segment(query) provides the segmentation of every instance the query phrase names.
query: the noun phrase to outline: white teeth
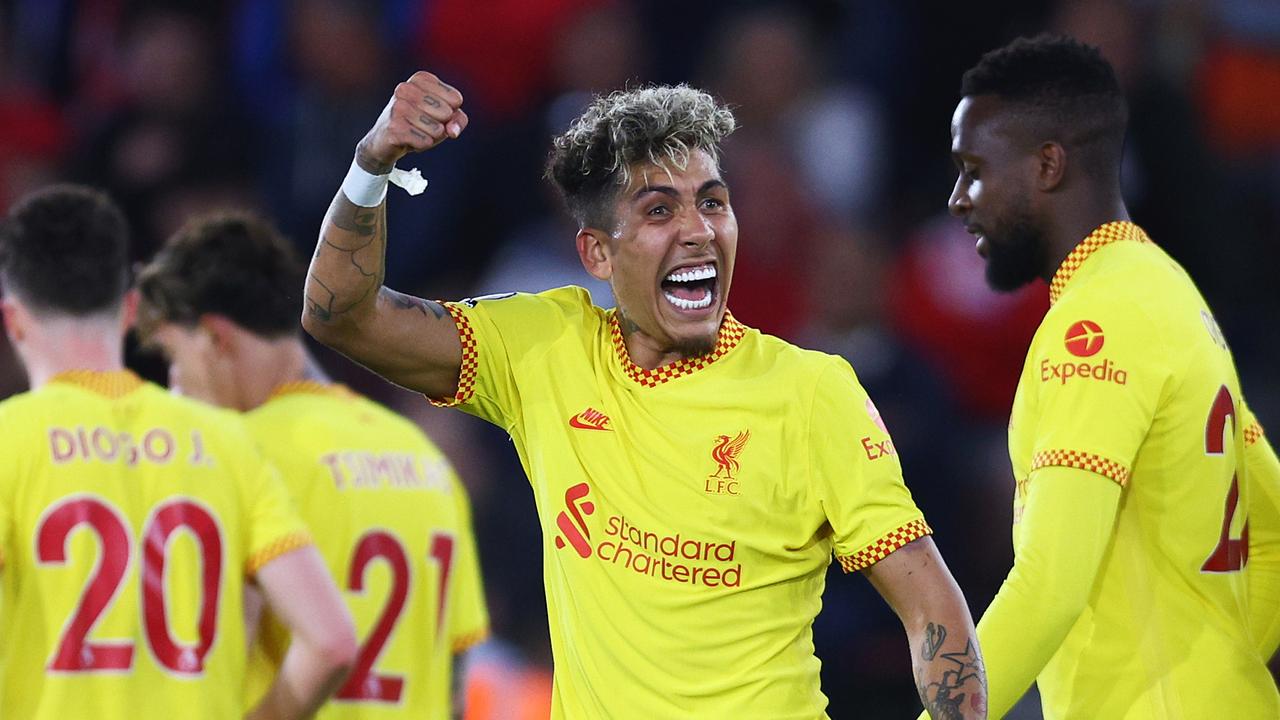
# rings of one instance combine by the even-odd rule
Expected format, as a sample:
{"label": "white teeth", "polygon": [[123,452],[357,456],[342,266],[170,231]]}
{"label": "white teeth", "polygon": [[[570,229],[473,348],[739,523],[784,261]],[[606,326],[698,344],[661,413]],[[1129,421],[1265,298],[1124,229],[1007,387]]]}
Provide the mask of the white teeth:
{"label": "white teeth", "polygon": [[717,274],[714,266],[705,266],[691,270],[674,272],[668,275],[664,280],[672,282],[690,282],[715,278]]}
{"label": "white teeth", "polygon": [[702,309],[710,306],[713,298],[712,293],[708,292],[704,299],[695,301],[682,299],[664,291],[665,298],[679,309],[688,310]]}

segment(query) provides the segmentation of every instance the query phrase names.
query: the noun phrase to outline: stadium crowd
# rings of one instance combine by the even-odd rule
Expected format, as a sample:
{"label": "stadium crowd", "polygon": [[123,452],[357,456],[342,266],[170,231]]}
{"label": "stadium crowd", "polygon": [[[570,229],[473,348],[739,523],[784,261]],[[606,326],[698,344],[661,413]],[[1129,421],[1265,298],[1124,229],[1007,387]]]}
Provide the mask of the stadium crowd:
{"label": "stadium crowd", "polygon": [[[651,82],[690,82],[731,103],[741,129],[725,143],[725,176],[732,186],[744,252],[736,269],[732,311],[746,325],[849,360],[893,433],[906,479],[975,615],[981,615],[1011,564],[1009,509],[1013,492],[1006,438],[1010,404],[1031,336],[1049,303],[1045,284],[998,296],[982,281],[982,259],[944,205],[955,177],[946,130],[962,73],[985,51],[1017,35],[1045,30],[1068,33],[1099,46],[1115,68],[1132,107],[1123,183],[1133,218],[1195,277],[1231,343],[1252,408],[1264,425],[1280,423],[1280,336],[1271,329],[1280,312],[1274,277],[1280,252],[1280,9],[1264,0],[1092,0],[945,4],[920,0],[817,0],[805,3],[566,0],[343,0],[202,2],[13,0],[0,10],[0,208],[55,179],[101,186],[123,205],[133,229],[134,260],[144,263],[189,216],[226,207],[253,210],[277,223],[305,256],[350,158],[347,153],[386,100],[386,90],[417,68],[430,67],[464,90],[470,122],[467,139],[400,162],[432,180],[425,197],[390,193],[387,214],[399,239],[388,248],[387,285],[447,299],[588,283],[572,244],[575,229],[541,176],[549,142],[599,92]],[[320,346],[312,348],[331,376],[413,418],[443,448],[469,489],[494,638],[478,649],[470,676],[468,718],[512,717],[513,697],[544,718],[550,690],[550,657],[538,527],[528,483],[505,433],[471,417],[435,409]],[[814,634],[831,716],[907,717],[919,708],[900,625],[867,582],[832,571]],[[149,379],[166,382],[164,364],[134,344],[128,364]],[[23,375],[7,349],[0,357],[0,395],[23,391]],[[612,304],[607,285],[588,284],[597,305]]]}

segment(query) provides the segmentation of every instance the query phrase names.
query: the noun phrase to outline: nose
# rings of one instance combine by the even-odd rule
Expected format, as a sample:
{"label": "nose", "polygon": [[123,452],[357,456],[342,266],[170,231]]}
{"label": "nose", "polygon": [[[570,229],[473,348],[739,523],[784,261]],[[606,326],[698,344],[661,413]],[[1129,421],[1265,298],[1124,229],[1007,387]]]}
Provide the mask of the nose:
{"label": "nose", "polygon": [[709,218],[695,208],[682,213],[679,239],[680,243],[690,247],[705,247],[715,236],[715,230]]}
{"label": "nose", "polygon": [[964,176],[958,176],[955,185],[948,201],[948,211],[955,217],[962,218],[972,210],[972,203],[968,193],[968,189],[964,182]]}

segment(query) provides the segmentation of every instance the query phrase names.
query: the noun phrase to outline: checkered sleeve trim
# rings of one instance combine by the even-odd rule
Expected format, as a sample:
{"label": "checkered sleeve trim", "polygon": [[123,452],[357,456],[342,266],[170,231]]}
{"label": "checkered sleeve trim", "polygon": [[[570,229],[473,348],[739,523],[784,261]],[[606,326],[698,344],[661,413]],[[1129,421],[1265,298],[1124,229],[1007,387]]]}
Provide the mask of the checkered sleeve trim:
{"label": "checkered sleeve trim", "polygon": [[932,534],[932,530],[923,518],[918,518],[888,533],[859,551],[849,556],[836,556],[844,572],[849,573],[863,569],[878,562],[908,543],[921,537]]}
{"label": "checkered sleeve trim", "polygon": [[1099,474],[1112,480],[1123,487],[1129,483],[1130,470],[1121,463],[1092,453],[1070,450],[1047,450],[1036,453],[1033,458],[1031,470],[1047,467],[1068,467],[1086,470]]}
{"label": "checkered sleeve trim", "polygon": [[442,303],[454,321],[458,331],[462,354],[457,390],[451,398],[427,398],[432,405],[439,407],[451,407],[464,404],[470,400],[474,392],[478,370],[478,356],[477,345],[474,331],[460,304],[448,302]]}
{"label": "checkered sleeve trim", "polygon": [[246,574],[251,577],[257,574],[260,569],[272,561],[284,555],[312,544],[312,537],[306,531],[295,531],[282,536],[257,552],[251,555],[246,565]]}
{"label": "checkered sleeve trim", "polygon": [[489,638],[489,630],[487,627],[476,631],[459,636],[454,638],[451,644],[452,653],[457,654],[483,642]]}
{"label": "checkered sleeve trim", "polygon": [[1253,421],[1249,426],[1245,428],[1243,433],[1244,437],[1245,445],[1249,446],[1254,444],[1259,440],[1264,437],[1264,429],[1257,421]]}

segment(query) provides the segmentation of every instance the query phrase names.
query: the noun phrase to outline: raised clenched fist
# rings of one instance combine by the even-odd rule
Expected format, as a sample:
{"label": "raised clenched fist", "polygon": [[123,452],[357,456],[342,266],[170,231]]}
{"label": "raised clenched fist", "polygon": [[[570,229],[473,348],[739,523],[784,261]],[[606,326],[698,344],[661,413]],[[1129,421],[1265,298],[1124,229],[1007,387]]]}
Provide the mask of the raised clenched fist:
{"label": "raised clenched fist", "polygon": [[449,138],[457,138],[468,124],[468,116],[460,109],[464,98],[459,91],[430,72],[420,71],[397,86],[391,99],[373,126],[357,146],[357,160],[365,171],[377,174],[387,173],[398,159],[404,155],[429,149]]}

